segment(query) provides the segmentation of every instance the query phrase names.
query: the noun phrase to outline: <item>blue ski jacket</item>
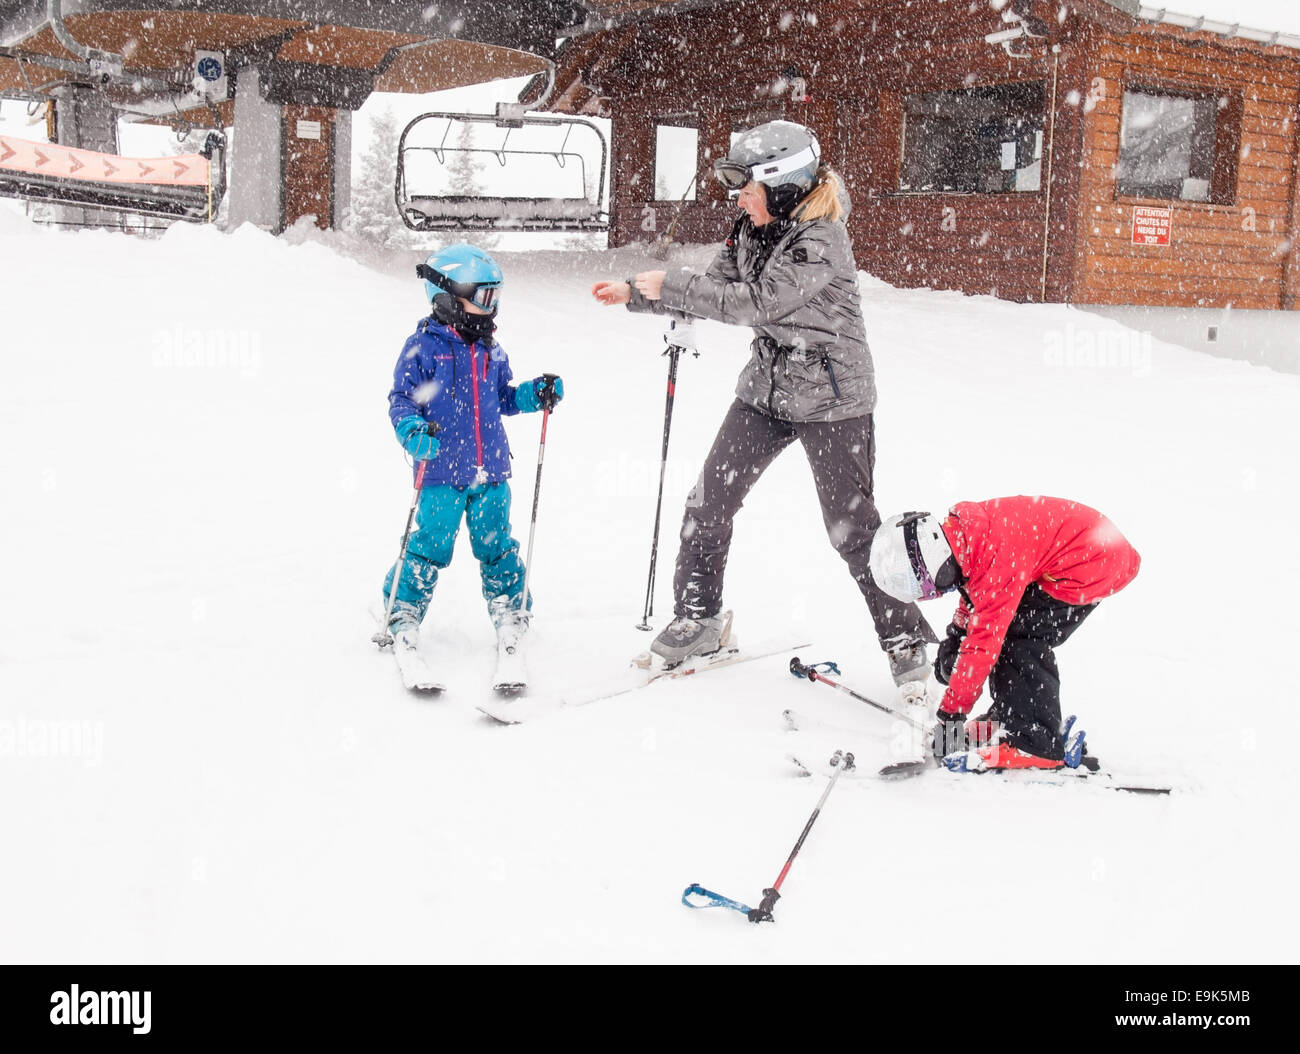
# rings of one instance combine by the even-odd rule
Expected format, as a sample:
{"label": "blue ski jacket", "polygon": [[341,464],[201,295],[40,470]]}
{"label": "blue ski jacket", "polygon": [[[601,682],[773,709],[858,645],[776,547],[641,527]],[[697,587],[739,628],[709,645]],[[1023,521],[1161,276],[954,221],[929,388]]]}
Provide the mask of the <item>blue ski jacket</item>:
{"label": "blue ski jacket", "polygon": [[438,451],[425,470],[422,487],[445,485],[464,487],[477,483],[502,481],[510,477],[510,449],[501,417],[519,413],[508,358],[500,345],[467,344],[454,329],[429,316],[421,321],[414,334],[406,341],[395,367],[393,387],[389,396],[389,416],[393,425],[414,414],[440,426]]}

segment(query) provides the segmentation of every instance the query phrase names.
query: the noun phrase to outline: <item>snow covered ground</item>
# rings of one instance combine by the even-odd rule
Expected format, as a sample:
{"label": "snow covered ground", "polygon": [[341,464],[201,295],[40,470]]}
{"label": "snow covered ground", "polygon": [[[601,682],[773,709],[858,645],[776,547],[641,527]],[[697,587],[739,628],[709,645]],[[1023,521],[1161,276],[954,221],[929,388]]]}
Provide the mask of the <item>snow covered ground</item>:
{"label": "snow covered ground", "polygon": [[[934,775],[909,782],[841,781],[785,884],[776,926],[750,927],[734,913],[686,911],[678,895],[693,880],[753,904],[774,878],[820,793],[821,780],[796,778],[782,756],[850,748],[869,769],[895,756],[889,719],[785,672],[786,656],[667,684],[506,729],[473,709],[488,693],[493,638],[467,543],[445,575],[426,626],[427,652],[452,687],[440,700],[412,698],[371,642],[368,609],[398,545],[411,479],[384,412],[392,361],[424,309],[410,254],[363,265],[312,239],[178,227],[159,240],[40,230],[0,213],[3,349],[0,353],[0,846],[0,959],[19,961],[926,962],[1273,962],[1293,959],[1297,931],[1287,742],[1297,557],[1294,449],[1300,379],[1161,345],[1075,310],[862,284],[881,392],[877,497],[884,513],[1020,492],[1068,495],[1104,510],[1144,555],[1143,572],[1060,652],[1067,704],[1113,767],[1179,784],[1169,800]],[[586,291],[595,278],[626,275],[652,261],[626,252],[501,254],[508,279],[500,333],[518,376],[562,372],[569,395],[550,425],[535,562],[534,692],[574,696],[623,682],[625,658],[649,643],[638,631],[657,475],[665,371],[659,321],[597,306]],[[739,519],[727,590],[742,642],[800,644],[804,660],[837,659],[847,684],[888,696],[889,679],[858,593],[824,536],[807,464],[791,450],[765,476]],[[701,357],[681,364],[657,607],[666,613],[679,512],[745,358],[746,332],[705,323]],[[525,541],[539,420],[514,419],[516,534]],[[779,714],[789,706],[860,733],[787,733]]]}

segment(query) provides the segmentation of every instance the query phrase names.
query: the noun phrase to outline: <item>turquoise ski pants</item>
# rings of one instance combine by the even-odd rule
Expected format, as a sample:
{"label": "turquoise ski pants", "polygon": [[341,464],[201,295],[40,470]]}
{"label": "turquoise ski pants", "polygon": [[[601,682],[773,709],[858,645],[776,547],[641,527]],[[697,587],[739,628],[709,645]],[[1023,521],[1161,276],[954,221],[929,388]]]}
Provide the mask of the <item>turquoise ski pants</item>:
{"label": "turquoise ski pants", "polygon": [[[467,524],[473,556],[479,561],[483,596],[487,602],[503,594],[516,603],[524,584],[524,566],[519,554],[519,543],[512,537],[509,519],[511,494],[508,482],[502,481],[461,488],[445,485],[423,487],[417,505],[416,518],[397,591],[395,610],[404,605],[423,619],[436,585],[439,571],[449,566],[463,517]],[[385,602],[392,587],[394,569],[390,569],[383,584]]]}

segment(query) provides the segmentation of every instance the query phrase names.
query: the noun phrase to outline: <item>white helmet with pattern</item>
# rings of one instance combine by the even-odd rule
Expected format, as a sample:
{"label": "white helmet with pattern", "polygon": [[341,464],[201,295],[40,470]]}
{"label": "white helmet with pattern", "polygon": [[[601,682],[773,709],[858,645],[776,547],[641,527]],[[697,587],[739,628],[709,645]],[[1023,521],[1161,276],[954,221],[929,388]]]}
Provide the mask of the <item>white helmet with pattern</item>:
{"label": "white helmet with pattern", "polygon": [[[906,602],[935,598],[952,589],[956,582],[955,567],[941,575],[945,564],[953,558],[952,550],[937,518],[926,512],[909,512],[890,517],[880,525],[873,540],[869,560],[871,574],[876,583],[884,592],[898,600]],[[935,585],[938,578],[943,578],[943,586]]]}

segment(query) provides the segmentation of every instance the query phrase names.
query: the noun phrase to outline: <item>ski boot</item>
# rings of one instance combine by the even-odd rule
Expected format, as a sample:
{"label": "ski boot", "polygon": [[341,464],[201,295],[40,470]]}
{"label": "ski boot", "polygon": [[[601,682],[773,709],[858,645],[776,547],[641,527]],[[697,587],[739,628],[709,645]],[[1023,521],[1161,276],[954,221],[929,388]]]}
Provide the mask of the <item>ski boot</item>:
{"label": "ski boot", "polygon": [[996,770],[1043,769],[1061,769],[1066,764],[1061,760],[1052,760],[1028,753],[1005,742],[999,741],[986,746],[948,755],[943,758],[943,766],[954,772],[978,772]]}
{"label": "ski boot", "polygon": [[[650,648],[651,656],[658,656],[662,661],[664,668],[673,668],[690,658],[713,655],[726,648],[731,642],[732,612],[726,611],[716,615],[697,619],[684,616],[675,618],[655,639]],[[645,666],[650,664],[651,658],[646,656]]]}
{"label": "ski boot", "polygon": [[414,650],[418,647],[420,626],[422,621],[419,611],[413,606],[402,603],[395,603],[386,628],[395,646]]}
{"label": "ski boot", "polygon": [[925,726],[932,716],[928,690],[928,682],[932,669],[926,650],[926,642],[918,637],[901,635],[883,642],[890,664],[891,674],[898,689],[906,711],[916,725]]}
{"label": "ski boot", "polygon": [[504,694],[521,693],[527,686],[528,680],[523,658],[522,644],[528,628],[529,613],[515,609],[513,598],[503,595],[493,598],[490,605],[491,615],[497,638],[497,665],[493,680],[493,689]]}
{"label": "ski boot", "polygon": [[906,685],[926,681],[930,676],[932,668],[926,653],[926,643],[922,638],[906,635],[901,635],[882,642],[890,663],[890,671],[896,685],[901,689]]}

